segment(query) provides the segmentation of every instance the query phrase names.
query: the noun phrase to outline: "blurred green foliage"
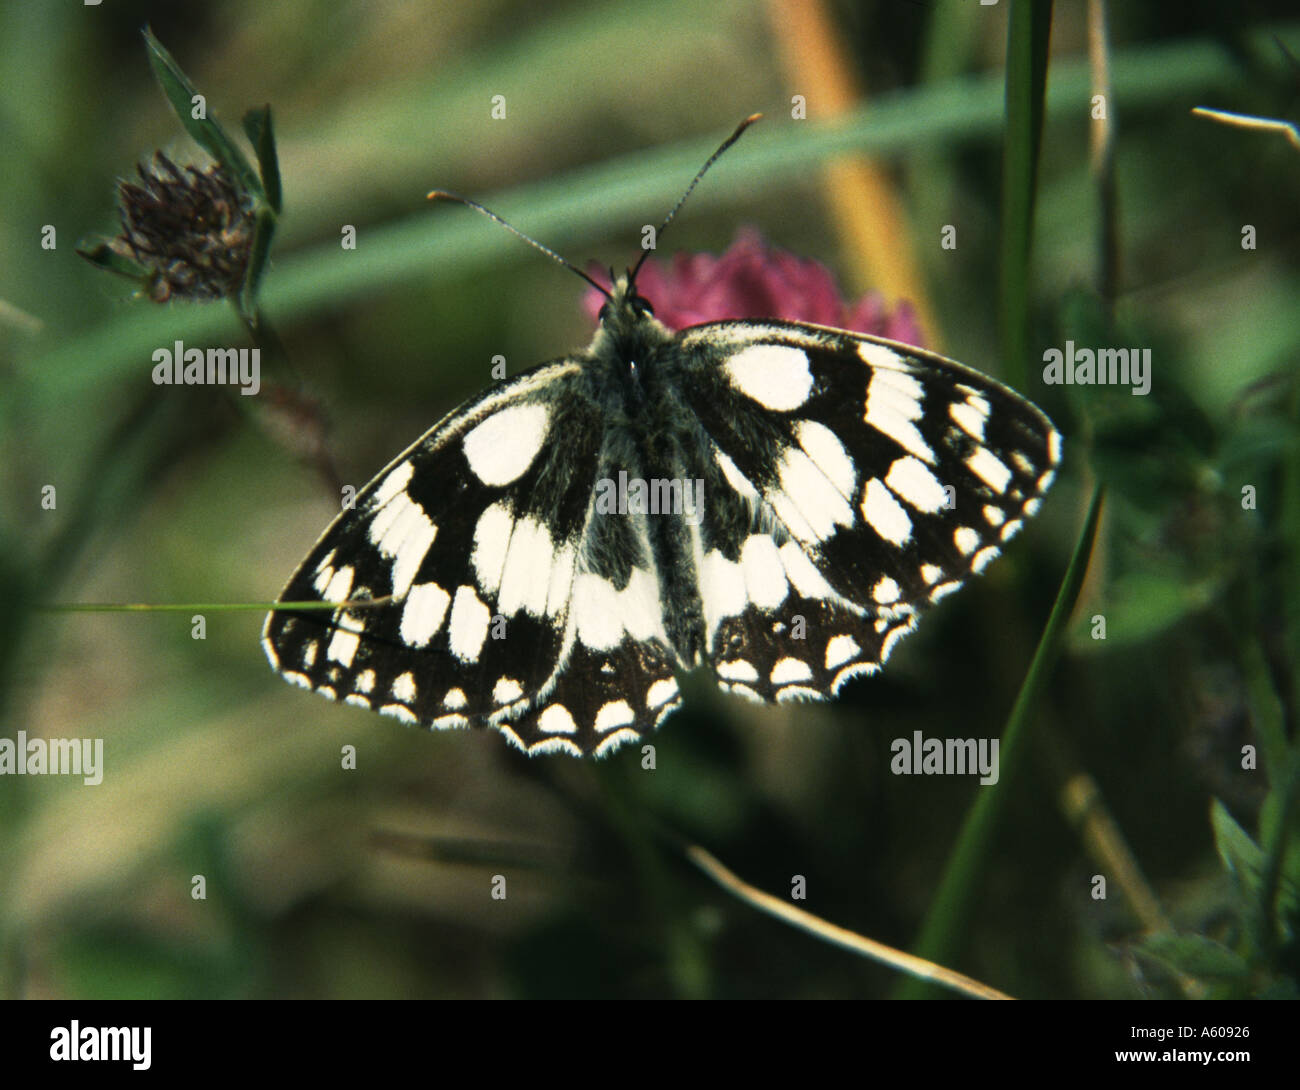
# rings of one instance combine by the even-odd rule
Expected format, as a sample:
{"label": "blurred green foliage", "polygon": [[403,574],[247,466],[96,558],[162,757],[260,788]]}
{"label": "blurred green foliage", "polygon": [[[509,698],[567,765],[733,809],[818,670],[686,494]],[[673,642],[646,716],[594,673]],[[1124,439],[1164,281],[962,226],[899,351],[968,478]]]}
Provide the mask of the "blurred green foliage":
{"label": "blurred green foliage", "polygon": [[[1008,4],[830,5],[871,102],[835,125],[788,120],[799,78],[781,70],[768,8],[741,3],[404,4],[220,3],[181,5],[0,7],[0,192],[0,457],[0,736],[104,737],[107,767],[101,787],[62,778],[0,778],[0,982],[16,996],[883,996],[898,978],[756,913],[686,865],[676,845],[695,840],[755,885],[783,897],[805,875],[810,912],[902,948],[916,940],[978,792],[1007,793],[963,915],[952,966],[1018,996],[1294,995],[1300,978],[1297,713],[1300,642],[1299,154],[1284,139],[1192,118],[1196,105],[1295,119],[1300,28],[1286,5],[1110,5],[1120,283],[1113,307],[1097,293],[1101,204],[1091,166],[1085,4],[1055,4],[1023,308],[1025,358],[1002,360],[999,331]],[[1066,468],[1041,514],[989,574],[934,610],[879,677],[853,683],[834,704],[754,710],[701,687],[658,735],[655,772],[628,750],[603,763],[520,757],[492,734],[426,734],[289,689],[270,672],[257,645],[260,614],[209,613],[203,641],[184,614],[48,614],[40,602],[270,600],[337,508],[336,494],[285,433],[294,411],[251,410],[227,390],[152,387],[150,352],[160,344],[247,343],[231,307],[143,303],[73,255],[79,238],[114,232],[113,185],[160,147],[179,162],[194,153],[154,81],[139,31],[147,21],[232,134],[245,109],[272,104],[284,203],[260,296],[294,369],[271,377],[325,406],[328,448],[344,481],[358,486],[442,414],[487,383],[496,353],[513,374],[589,340],[578,283],[490,224],[422,199],[435,186],[474,196],[574,261],[622,265],[724,133],[756,109],[770,117],[722,160],[672,227],[664,251],[721,249],[746,221],[785,248],[844,270],[837,229],[821,203],[821,166],[837,153],[865,151],[896,171],[949,355],[1018,383],[1066,433]],[[997,786],[889,773],[890,741],[901,736],[1000,736],[1059,587],[1095,481],[1107,486],[1108,509],[1065,649],[1030,715],[1031,760]],[[1091,776],[1169,921],[1154,934],[1061,807],[1063,784],[1079,772]],[[1065,343],[1151,347],[1153,392],[1042,384],[1041,352]],[[958,226],[957,250],[937,245],[944,224]],[[492,95],[506,95],[507,119],[490,120]],[[489,898],[495,874],[507,876],[507,900]],[[356,746],[357,770],[341,769],[341,747]],[[344,225],[357,228],[357,250],[339,247]]]}

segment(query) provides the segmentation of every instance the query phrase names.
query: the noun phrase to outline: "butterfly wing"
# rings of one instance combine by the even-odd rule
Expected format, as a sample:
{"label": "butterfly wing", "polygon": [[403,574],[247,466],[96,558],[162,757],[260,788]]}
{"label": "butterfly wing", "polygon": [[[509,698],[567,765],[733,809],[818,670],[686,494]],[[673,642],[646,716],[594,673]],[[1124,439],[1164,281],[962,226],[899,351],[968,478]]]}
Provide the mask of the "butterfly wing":
{"label": "butterfly wing", "polygon": [[336,610],[277,610],[267,617],[262,643],[271,662],[288,680],[324,695],[429,727],[494,726],[521,748],[533,751],[606,752],[648,730],[679,703],[673,669],[677,659],[666,642],[644,520],[593,518],[593,491],[605,460],[606,431],[599,405],[585,393],[581,358],[548,363],[494,388],[451,413],[374,478],[326,531],[281,594],[281,601],[353,601],[393,596],[390,605]]}
{"label": "butterfly wing", "polygon": [[764,700],[825,697],[854,675],[876,671],[915,624],[918,612],[984,569],[1039,506],[1060,461],[1060,436],[1040,410],[1001,384],[949,359],[879,338],[797,323],[722,322],[684,330],[679,346],[689,366],[688,407],[701,424],[706,502],[697,555],[709,661],[723,687]]}

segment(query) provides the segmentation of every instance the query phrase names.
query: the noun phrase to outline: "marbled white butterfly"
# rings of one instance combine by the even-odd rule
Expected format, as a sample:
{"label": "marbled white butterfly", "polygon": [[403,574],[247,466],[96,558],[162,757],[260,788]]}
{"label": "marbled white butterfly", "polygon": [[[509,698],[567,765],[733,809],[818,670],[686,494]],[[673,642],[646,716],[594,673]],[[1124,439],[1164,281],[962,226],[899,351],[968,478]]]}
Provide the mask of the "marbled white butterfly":
{"label": "marbled white butterfly", "polygon": [[[1009,389],[961,364],[891,341],[815,325],[765,320],[715,322],[673,332],[658,321],[635,285],[640,262],[607,292],[598,331],[586,350],[503,381],[449,414],[376,476],[322,536],[280,596],[283,602],[393,599],[387,606],[319,611],[280,609],[268,615],[262,643],[273,665],[290,681],[329,697],[429,727],[492,726],[528,753],[604,754],[645,735],[681,704],[677,672],[702,666],[728,691],[763,701],[829,697],[853,677],[877,671],[923,610],[984,569],[1039,506],[1060,461],[1060,436],[1041,411]],[[752,117],[723,144],[688,188],[741,133]]]}

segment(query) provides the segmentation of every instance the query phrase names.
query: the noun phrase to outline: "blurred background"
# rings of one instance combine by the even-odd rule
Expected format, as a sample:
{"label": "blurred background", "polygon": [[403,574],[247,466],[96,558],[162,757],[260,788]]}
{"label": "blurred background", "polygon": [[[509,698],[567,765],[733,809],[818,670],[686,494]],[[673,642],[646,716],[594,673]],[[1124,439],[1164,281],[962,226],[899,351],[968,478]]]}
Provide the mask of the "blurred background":
{"label": "blurred background", "polygon": [[[808,912],[903,949],[927,930],[936,960],[1022,998],[1297,994],[1297,664],[1300,660],[1300,391],[1297,387],[1300,147],[1284,133],[1193,117],[1196,105],[1294,120],[1300,95],[1300,24],[1290,3],[1109,5],[1064,0],[1051,6],[945,0],[598,3],[136,3],[1,6],[0,429],[0,736],[103,737],[104,779],[0,776],[0,982],[9,997],[877,997],[915,993],[900,976],[765,916],[687,862],[680,845],[699,844],[752,884],[785,899],[803,875]],[[476,197],[576,263],[624,267],[718,141],[755,110],[768,116],[714,169],[661,242],[661,254],[724,250],[742,226],[835,272],[846,296],[909,304],[934,348],[1009,382],[1049,412],[1066,437],[1066,466],[1041,513],[986,576],[934,609],[877,678],[857,680],[829,705],[755,709],[697,686],[657,736],[654,772],[632,747],[603,762],[520,756],[492,732],[430,734],[292,689],[267,669],[257,612],[46,613],[48,603],[219,603],[271,601],[339,507],[327,467],[358,488],[445,412],[486,385],[497,353],[512,374],[586,344],[593,332],[578,280],[479,216],[423,200],[434,186]],[[153,303],[73,253],[82,239],[116,233],[115,186],[160,149],[178,163],[202,162],[152,77],[141,34],[147,23],[233,133],[247,108],[272,105],[285,199],[260,298],[291,365],[265,368],[259,398],[211,387],[154,388],[150,355],[159,345],[250,344],[229,304]],[[993,788],[969,778],[892,775],[894,738],[1001,736],[1028,671],[1098,482],[1109,490],[1085,588],[1023,728],[1022,760]],[[1066,343],[1152,349],[1153,391],[1044,385],[1041,354]],[[995,791],[1000,809],[984,841],[958,840],[973,804]],[[938,897],[954,867],[967,875],[960,897]]]}

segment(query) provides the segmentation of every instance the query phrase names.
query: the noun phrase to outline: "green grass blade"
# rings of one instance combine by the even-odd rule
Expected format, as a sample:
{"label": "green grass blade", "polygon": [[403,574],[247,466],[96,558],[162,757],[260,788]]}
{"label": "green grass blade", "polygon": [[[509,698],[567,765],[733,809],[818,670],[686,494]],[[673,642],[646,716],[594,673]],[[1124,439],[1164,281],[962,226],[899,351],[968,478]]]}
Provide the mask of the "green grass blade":
{"label": "green grass blade", "polygon": [[182,125],[193,139],[210,154],[245,191],[259,196],[263,196],[261,181],[240,149],[230,139],[222,127],[207,116],[197,118],[193,116],[194,98],[199,94],[172,56],[153,35],[147,27],[144,32],[150,64],[160,85]]}
{"label": "green grass blade", "polygon": [[[1099,486],[1094,492],[1090,506],[1050,616],[1001,737],[1001,775],[997,785],[981,789],[966,818],[930,912],[913,952],[931,961],[951,966],[958,938],[971,910],[970,906],[981,867],[988,856],[996,826],[1027,748],[1029,716],[1046,686],[1061,646],[1065,629],[1087,572],[1103,502],[1103,492]],[[935,994],[930,985],[908,980],[895,989],[898,998],[922,998]]]}
{"label": "green grass blade", "polygon": [[1037,173],[1044,117],[1052,9],[1051,2],[1013,0],[1010,9],[1006,82],[1006,118],[1002,186],[1000,299],[1004,378],[1013,388],[1024,389],[1028,382],[1030,266]]}

